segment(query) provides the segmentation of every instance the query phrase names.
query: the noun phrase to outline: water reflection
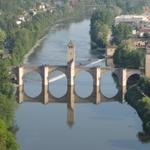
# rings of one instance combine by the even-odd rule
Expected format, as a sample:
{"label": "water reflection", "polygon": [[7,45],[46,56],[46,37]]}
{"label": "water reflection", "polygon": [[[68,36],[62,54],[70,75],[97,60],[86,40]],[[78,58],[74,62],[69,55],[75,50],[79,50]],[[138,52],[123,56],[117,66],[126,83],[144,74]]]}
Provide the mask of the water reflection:
{"label": "water reflection", "polygon": [[75,91],[75,87],[73,86],[68,86],[68,90],[65,96],[64,96],[60,98],[55,97],[49,92],[48,85],[47,86],[43,88],[43,90],[40,95],[34,98],[29,96],[25,94],[24,87],[25,86],[19,86],[17,91],[17,95],[18,103],[26,102],[39,103],[47,104],[54,103],[66,103],[67,105],[67,124],[71,129],[74,124],[74,118],[75,104],[78,103],[89,103],[98,104],[106,102],[118,101],[121,102],[121,99],[120,94],[118,95],[113,99],[104,97],[103,94],[101,94],[99,86],[94,87],[92,94],[88,97],[86,98],[82,98],[77,95]]}
{"label": "water reflection", "polygon": [[74,109],[71,109],[68,104],[67,111],[67,123],[68,127],[72,128],[74,124]]}

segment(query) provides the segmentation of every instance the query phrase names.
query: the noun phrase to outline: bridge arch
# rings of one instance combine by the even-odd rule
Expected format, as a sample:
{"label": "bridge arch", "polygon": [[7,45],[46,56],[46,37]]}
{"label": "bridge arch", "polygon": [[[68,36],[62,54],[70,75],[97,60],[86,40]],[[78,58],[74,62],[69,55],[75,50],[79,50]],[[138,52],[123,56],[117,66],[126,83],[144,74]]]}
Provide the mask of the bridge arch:
{"label": "bridge arch", "polygon": [[134,84],[140,79],[141,73],[139,70],[134,69],[130,70],[132,69],[128,69],[127,72],[128,72],[127,75],[127,84],[126,82],[127,86],[128,89],[129,85],[133,85]]}
{"label": "bridge arch", "polygon": [[[68,80],[66,74],[65,75],[66,71],[64,74],[64,69],[60,68],[62,69],[56,69],[58,68],[51,69],[50,67],[51,71],[49,72],[48,81],[49,79],[48,83],[49,81],[48,86],[49,96],[54,99],[58,99],[56,100],[60,99],[60,100],[67,95],[68,89]],[[63,73],[62,71],[63,69]]]}
{"label": "bridge arch", "polygon": [[141,75],[141,71],[136,69],[126,69],[127,73],[127,79],[133,75],[138,74],[136,75]]}
{"label": "bridge arch", "polygon": [[75,79],[75,92],[76,96],[78,99],[82,99],[84,100],[86,98],[90,97],[92,94],[94,89],[93,87],[94,83],[94,79],[93,75],[94,77],[93,71],[92,73],[89,69],[83,70],[81,69],[80,71],[76,72]]}
{"label": "bridge arch", "polygon": [[23,76],[23,86],[22,84],[24,91],[24,95],[29,98],[32,98],[30,99],[34,98],[36,99],[38,97],[42,94],[42,77],[39,71],[32,69],[34,70],[27,71]]}
{"label": "bridge arch", "polygon": [[[103,72],[100,79],[100,85],[99,89],[100,87],[100,92],[103,98],[108,99],[108,101],[115,98],[116,97],[117,97],[120,91],[118,87],[119,79],[117,74],[113,74],[113,71],[112,71],[108,69],[104,71]],[[110,89],[111,87],[111,91]]]}

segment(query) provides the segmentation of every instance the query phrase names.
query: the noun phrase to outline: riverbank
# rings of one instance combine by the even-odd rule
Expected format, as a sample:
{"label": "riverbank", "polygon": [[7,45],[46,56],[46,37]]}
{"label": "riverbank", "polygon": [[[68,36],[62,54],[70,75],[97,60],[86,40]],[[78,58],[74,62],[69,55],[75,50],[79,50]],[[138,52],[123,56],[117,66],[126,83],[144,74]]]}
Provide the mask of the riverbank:
{"label": "riverbank", "polygon": [[23,59],[23,64],[25,64],[28,60],[29,56],[33,53],[34,53],[34,52],[38,46],[40,46],[42,42],[46,39],[47,35],[45,35],[45,36],[38,40],[34,46],[29,50],[27,54],[26,53]]}

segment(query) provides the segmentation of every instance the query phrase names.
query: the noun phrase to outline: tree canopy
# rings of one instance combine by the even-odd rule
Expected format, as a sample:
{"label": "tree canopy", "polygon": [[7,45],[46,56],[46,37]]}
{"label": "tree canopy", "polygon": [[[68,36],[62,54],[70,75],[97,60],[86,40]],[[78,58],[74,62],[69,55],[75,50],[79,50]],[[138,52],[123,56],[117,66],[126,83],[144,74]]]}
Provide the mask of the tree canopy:
{"label": "tree canopy", "polygon": [[15,103],[13,94],[14,90],[12,84],[10,82],[10,77],[9,72],[8,72],[6,63],[2,60],[0,60],[0,149],[3,150],[17,150],[18,147],[16,143],[14,135],[11,133],[10,128],[12,128],[13,122],[14,113],[15,109]]}
{"label": "tree canopy", "polygon": [[116,50],[113,57],[113,61],[116,67],[131,68],[140,68],[138,67],[142,66],[144,59],[144,53],[141,51],[130,45],[125,43],[121,43]]}
{"label": "tree canopy", "polygon": [[131,37],[132,33],[132,29],[129,25],[125,24],[119,24],[115,26],[113,24],[112,29],[113,41],[116,45],[120,44],[123,40],[129,39],[127,38]]}
{"label": "tree canopy", "polygon": [[0,28],[0,49],[3,49],[5,38],[6,40],[6,36],[5,31]]}

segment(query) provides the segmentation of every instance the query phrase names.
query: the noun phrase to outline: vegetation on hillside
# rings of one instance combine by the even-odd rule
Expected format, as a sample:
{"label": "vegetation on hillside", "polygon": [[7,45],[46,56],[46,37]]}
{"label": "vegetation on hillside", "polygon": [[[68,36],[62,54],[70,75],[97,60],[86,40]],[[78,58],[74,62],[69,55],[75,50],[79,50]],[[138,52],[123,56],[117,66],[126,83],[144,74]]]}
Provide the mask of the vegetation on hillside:
{"label": "vegetation on hillside", "polygon": [[95,0],[97,3],[102,4],[100,3],[105,3],[107,7],[113,6],[117,6],[117,7],[121,8],[123,13],[125,14],[129,13],[130,14],[134,13],[133,14],[137,13],[135,14],[141,14],[143,11],[143,6],[150,6],[150,1],[148,0]]}
{"label": "vegetation on hillside", "polygon": [[106,10],[105,10],[101,9],[103,10],[98,10],[95,12],[93,14],[91,18],[90,32],[91,38],[91,45],[92,49],[105,48],[106,48],[106,47],[108,43],[108,37],[110,33],[111,27],[112,23],[113,25],[113,20],[116,15],[116,14],[115,10],[110,10],[112,9]]}
{"label": "vegetation on hillside", "polygon": [[135,49],[137,48],[133,46],[128,43],[128,44],[125,42],[121,42],[123,43],[119,44],[114,54],[113,59],[114,64],[116,67],[129,68],[139,69],[139,67],[143,67],[144,65],[144,54],[143,50],[139,49]]}
{"label": "vegetation on hillside", "polygon": [[113,24],[112,29],[113,43],[114,44],[118,45],[121,44],[122,41],[125,40],[129,39],[132,35],[132,30],[131,26],[130,26],[126,24],[119,24],[114,26]]}
{"label": "vegetation on hillside", "polygon": [[14,135],[12,134],[12,130],[14,123],[13,121],[15,109],[16,104],[15,103],[15,98],[13,92],[14,94],[14,89],[11,83],[10,82],[10,76],[8,72],[6,64],[4,61],[0,60],[0,149],[3,150],[16,150],[18,149],[18,145],[16,143]]}
{"label": "vegetation on hillside", "polygon": [[3,49],[4,47],[4,42],[6,38],[5,30],[4,32],[1,28],[0,30],[0,49]]}
{"label": "vegetation on hillside", "polygon": [[144,77],[142,77],[135,85],[130,87],[127,92],[126,95],[126,99],[129,104],[136,109],[143,122],[143,127],[146,133],[150,134],[150,91],[149,93],[150,89],[150,80],[148,78]]}

